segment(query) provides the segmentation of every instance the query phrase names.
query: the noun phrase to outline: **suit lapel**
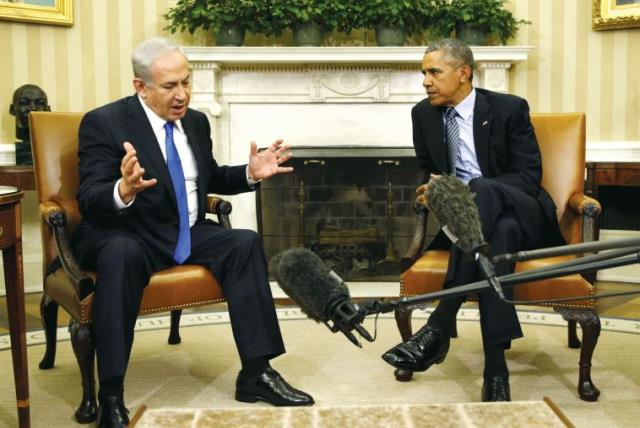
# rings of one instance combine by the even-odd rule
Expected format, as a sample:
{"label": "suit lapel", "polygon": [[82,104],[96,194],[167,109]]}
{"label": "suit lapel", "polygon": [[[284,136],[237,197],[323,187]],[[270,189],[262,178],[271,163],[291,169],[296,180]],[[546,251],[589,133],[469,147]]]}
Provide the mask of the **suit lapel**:
{"label": "suit lapel", "polygon": [[149,176],[158,178],[159,185],[163,185],[170,195],[173,204],[177,206],[175,193],[166,162],[158,144],[156,136],[144,111],[137,96],[133,96],[130,100],[128,112],[128,119],[131,121],[129,127],[134,130],[136,141],[132,143],[139,154],[139,159],[144,159],[150,161],[151,165],[142,164]]}
{"label": "suit lapel", "polygon": [[444,134],[444,126],[442,112],[440,108],[435,107],[427,108],[427,114],[425,119],[426,123],[425,129],[428,135],[432,136],[433,140],[433,144],[428,144],[427,147],[431,152],[431,156],[439,170],[444,173],[448,173],[448,160],[447,149]]}
{"label": "suit lapel", "polygon": [[474,109],[473,129],[475,150],[479,165],[483,176],[488,177],[489,175],[489,141],[490,131],[492,124],[493,117],[490,106],[487,102],[485,96],[478,91],[476,91],[476,99]]}

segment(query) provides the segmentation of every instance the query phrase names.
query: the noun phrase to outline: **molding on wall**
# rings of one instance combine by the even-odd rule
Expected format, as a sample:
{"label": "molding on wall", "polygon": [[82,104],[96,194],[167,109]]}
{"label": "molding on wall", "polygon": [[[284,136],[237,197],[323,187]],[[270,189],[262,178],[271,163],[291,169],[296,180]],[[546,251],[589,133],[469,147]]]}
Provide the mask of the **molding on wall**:
{"label": "molding on wall", "polygon": [[15,165],[16,160],[15,153],[15,144],[0,144],[0,165]]}
{"label": "molding on wall", "polygon": [[[600,281],[627,282],[630,283],[640,283],[640,265],[636,264],[615,268],[599,271],[596,278]],[[640,236],[640,231],[624,230],[617,230],[601,229],[599,239],[601,241],[636,237]]]}
{"label": "molding on wall", "polygon": [[588,141],[586,147],[586,158],[587,162],[640,162],[640,141]]}

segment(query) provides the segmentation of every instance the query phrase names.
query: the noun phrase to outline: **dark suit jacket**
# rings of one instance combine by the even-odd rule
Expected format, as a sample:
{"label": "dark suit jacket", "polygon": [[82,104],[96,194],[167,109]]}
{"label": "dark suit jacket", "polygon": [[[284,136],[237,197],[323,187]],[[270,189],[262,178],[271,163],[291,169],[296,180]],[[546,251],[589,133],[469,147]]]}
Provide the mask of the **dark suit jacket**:
{"label": "dark suit jacket", "polygon": [[[559,243],[555,238],[559,233],[554,202],[545,190],[541,187],[542,167],[540,151],[530,118],[527,101],[516,96],[476,88],[476,95],[473,124],[474,144],[479,165],[483,176],[514,187],[537,199],[555,231],[550,231],[550,242]],[[425,174],[425,181],[428,181],[430,174],[446,174],[449,169],[447,151],[444,135],[443,108],[431,106],[427,98],[412,107],[413,141],[419,165]]]}
{"label": "dark suit jacket", "polygon": [[[144,247],[149,249],[156,269],[161,269],[171,264],[172,256],[178,238],[179,222],[175,194],[167,166],[154,133],[138,98],[134,95],[93,110],[86,114],[82,120],[79,131],[79,184],[78,199],[82,220],[74,240],[74,249],[77,255],[84,255],[92,243],[115,230],[131,233]],[[195,158],[198,170],[198,222],[205,221],[207,193],[232,194],[253,190],[247,185],[245,166],[219,166],[213,157],[209,122],[203,113],[190,109],[181,121]],[[115,183],[121,177],[120,164],[125,153],[123,142],[130,142],[136,150],[139,163],[145,170],[145,179],[157,178],[158,183],[138,194],[131,207],[119,212],[114,205],[113,194]]]}

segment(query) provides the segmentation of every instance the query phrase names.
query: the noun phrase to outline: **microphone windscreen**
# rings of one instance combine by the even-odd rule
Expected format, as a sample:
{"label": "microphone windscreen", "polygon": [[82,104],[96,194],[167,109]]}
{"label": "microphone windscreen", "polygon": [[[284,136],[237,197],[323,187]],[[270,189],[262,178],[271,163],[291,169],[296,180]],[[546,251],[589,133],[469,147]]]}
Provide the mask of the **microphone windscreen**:
{"label": "microphone windscreen", "polygon": [[478,210],[469,187],[454,176],[444,175],[430,181],[426,193],[428,206],[435,215],[441,226],[446,226],[459,240],[455,243],[464,253],[471,253],[484,243]]}
{"label": "microphone windscreen", "polygon": [[292,248],[277,254],[270,262],[272,274],[284,292],[299,305],[302,311],[310,318],[319,322],[329,321],[328,310],[332,303],[339,299],[349,298],[349,292],[346,286],[326,265],[317,255],[309,250],[301,248]]}

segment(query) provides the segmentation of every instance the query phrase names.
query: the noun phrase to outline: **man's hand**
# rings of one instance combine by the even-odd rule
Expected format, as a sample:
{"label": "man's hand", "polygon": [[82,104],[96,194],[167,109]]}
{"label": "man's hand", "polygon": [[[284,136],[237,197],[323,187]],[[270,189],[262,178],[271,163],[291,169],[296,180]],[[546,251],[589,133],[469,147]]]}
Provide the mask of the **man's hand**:
{"label": "man's hand", "polygon": [[268,178],[279,173],[289,173],[293,171],[293,167],[284,167],[279,166],[291,158],[291,153],[286,151],[290,148],[284,142],[280,139],[270,145],[268,149],[258,152],[256,141],[251,141],[251,149],[248,167],[249,177],[252,180],[257,181]]}
{"label": "man's hand", "polygon": [[138,161],[134,147],[128,142],[124,142],[123,146],[126,152],[121,162],[120,170],[122,178],[119,183],[118,191],[121,199],[126,204],[132,201],[136,194],[157,183],[157,179],[153,178],[149,180],[143,180],[145,169],[141,167]]}
{"label": "man's hand", "polygon": [[[429,183],[427,183],[420,185],[416,190],[416,203],[428,208],[428,204],[427,193]],[[441,175],[431,174],[430,176],[430,180],[432,180],[437,179],[441,177]]]}

